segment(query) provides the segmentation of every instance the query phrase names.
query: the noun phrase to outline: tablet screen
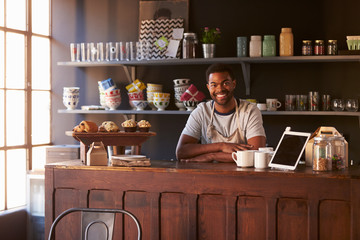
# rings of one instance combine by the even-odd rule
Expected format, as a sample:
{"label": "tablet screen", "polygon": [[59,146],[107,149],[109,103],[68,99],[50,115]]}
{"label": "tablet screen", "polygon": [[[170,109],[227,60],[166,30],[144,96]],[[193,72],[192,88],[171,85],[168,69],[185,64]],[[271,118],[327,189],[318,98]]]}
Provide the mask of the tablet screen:
{"label": "tablet screen", "polygon": [[283,165],[291,167],[295,167],[297,163],[301,156],[301,155],[309,136],[293,135],[287,134],[285,133],[271,161],[272,164],[276,164]]}

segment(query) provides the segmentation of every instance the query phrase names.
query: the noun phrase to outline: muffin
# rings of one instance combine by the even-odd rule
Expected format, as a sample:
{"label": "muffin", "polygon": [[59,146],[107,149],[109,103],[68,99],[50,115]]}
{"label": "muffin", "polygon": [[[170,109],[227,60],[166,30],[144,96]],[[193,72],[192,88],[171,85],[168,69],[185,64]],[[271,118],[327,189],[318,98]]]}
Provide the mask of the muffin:
{"label": "muffin", "polygon": [[137,125],[139,129],[140,132],[148,132],[150,127],[151,127],[151,125],[148,121],[144,120],[142,120],[138,122]]}
{"label": "muffin", "polygon": [[125,131],[126,132],[135,132],[137,128],[137,124],[136,121],[132,120],[134,119],[130,119],[125,121],[121,124]]}
{"label": "muffin", "polygon": [[98,131],[98,127],[95,122],[89,121],[81,121],[79,125],[78,125],[73,128],[73,132],[82,132],[93,133]]}
{"label": "muffin", "polygon": [[99,128],[102,127],[104,128],[106,132],[117,132],[119,131],[119,127],[112,121],[104,121]]}

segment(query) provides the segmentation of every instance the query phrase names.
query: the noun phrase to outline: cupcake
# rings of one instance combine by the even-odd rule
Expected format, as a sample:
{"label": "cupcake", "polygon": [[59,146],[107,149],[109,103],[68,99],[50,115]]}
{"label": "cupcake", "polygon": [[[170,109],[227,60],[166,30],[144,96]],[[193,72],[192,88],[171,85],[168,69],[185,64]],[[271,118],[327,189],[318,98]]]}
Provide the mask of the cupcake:
{"label": "cupcake", "polygon": [[151,127],[151,125],[148,121],[144,120],[142,120],[138,122],[137,125],[139,129],[140,132],[148,132],[150,127]]}
{"label": "cupcake", "polygon": [[126,132],[135,132],[137,128],[137,124],[136,121],[132,120],[134,119],[130,119],[125,121],[121,124],[125,131]]}

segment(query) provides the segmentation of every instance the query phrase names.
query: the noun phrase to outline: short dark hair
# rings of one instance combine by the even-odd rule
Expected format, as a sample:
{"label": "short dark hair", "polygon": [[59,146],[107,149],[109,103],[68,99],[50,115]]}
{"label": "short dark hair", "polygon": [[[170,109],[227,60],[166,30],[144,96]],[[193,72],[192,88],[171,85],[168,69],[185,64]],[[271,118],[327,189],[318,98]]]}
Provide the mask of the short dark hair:
{"label": "short dark hair", "polygon": [[206,71],[206,79],[207,83],[209,82],[209,78],[210,74],[214,73],[223,72],[227,72],[232,80],[235,80],[235,77],[233,72],[230,66],[226,64],[218,63],[216,64],[212,64],[211,67],[210,65]]}

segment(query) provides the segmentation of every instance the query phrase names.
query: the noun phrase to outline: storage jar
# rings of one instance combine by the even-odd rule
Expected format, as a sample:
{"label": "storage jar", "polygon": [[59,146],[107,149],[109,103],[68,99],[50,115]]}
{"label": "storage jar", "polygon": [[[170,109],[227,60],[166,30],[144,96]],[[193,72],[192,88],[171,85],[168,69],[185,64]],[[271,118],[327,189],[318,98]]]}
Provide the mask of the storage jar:
{"label": "storage jar", "polygon": [[333,154],[332,147],[332,138],[324,135],[320,135],[319,137],[315,137],[314,139],[313,148],[313,156],[312,154],[313,170],[315,171],[331,171],[332,169],[332,158]]}
{"label": "storage jar", "polygon": [[191,58],[195,58],[196,56],[195,51],[197,42],[197,38],[195,33],[184,33],[183,46],[183,59]]}
{"label": "storage jar", "polygon": [[276,56],[276,43],[275,36],[273,35],[265,35],[264,38],[262,46],[262,56],[266,57],[271,56]]}
{"label": "storage jar", "polygon": [[281,29],[280,38],[279,55],[282,56],[293,56],[294,54],[294,50],[293,48],[294,44],[293,37],[292,28],[283,28]]}
{"label": "storage jar", "polygon": [[339,135],[335,135],[331,138],[333,151],[332,158],[332,170],[338,170],[345,169],[346,163],[345,164],[346,154],[346,150],[345,141],[344,137],[343,137]]}
{"label": "storage jar", "polygon": [[262,55],[262,45],[261,36],[257,35],[252,35],[254,36],[251,36],[249,51],[249,56],[252,57],[261,57]]}

